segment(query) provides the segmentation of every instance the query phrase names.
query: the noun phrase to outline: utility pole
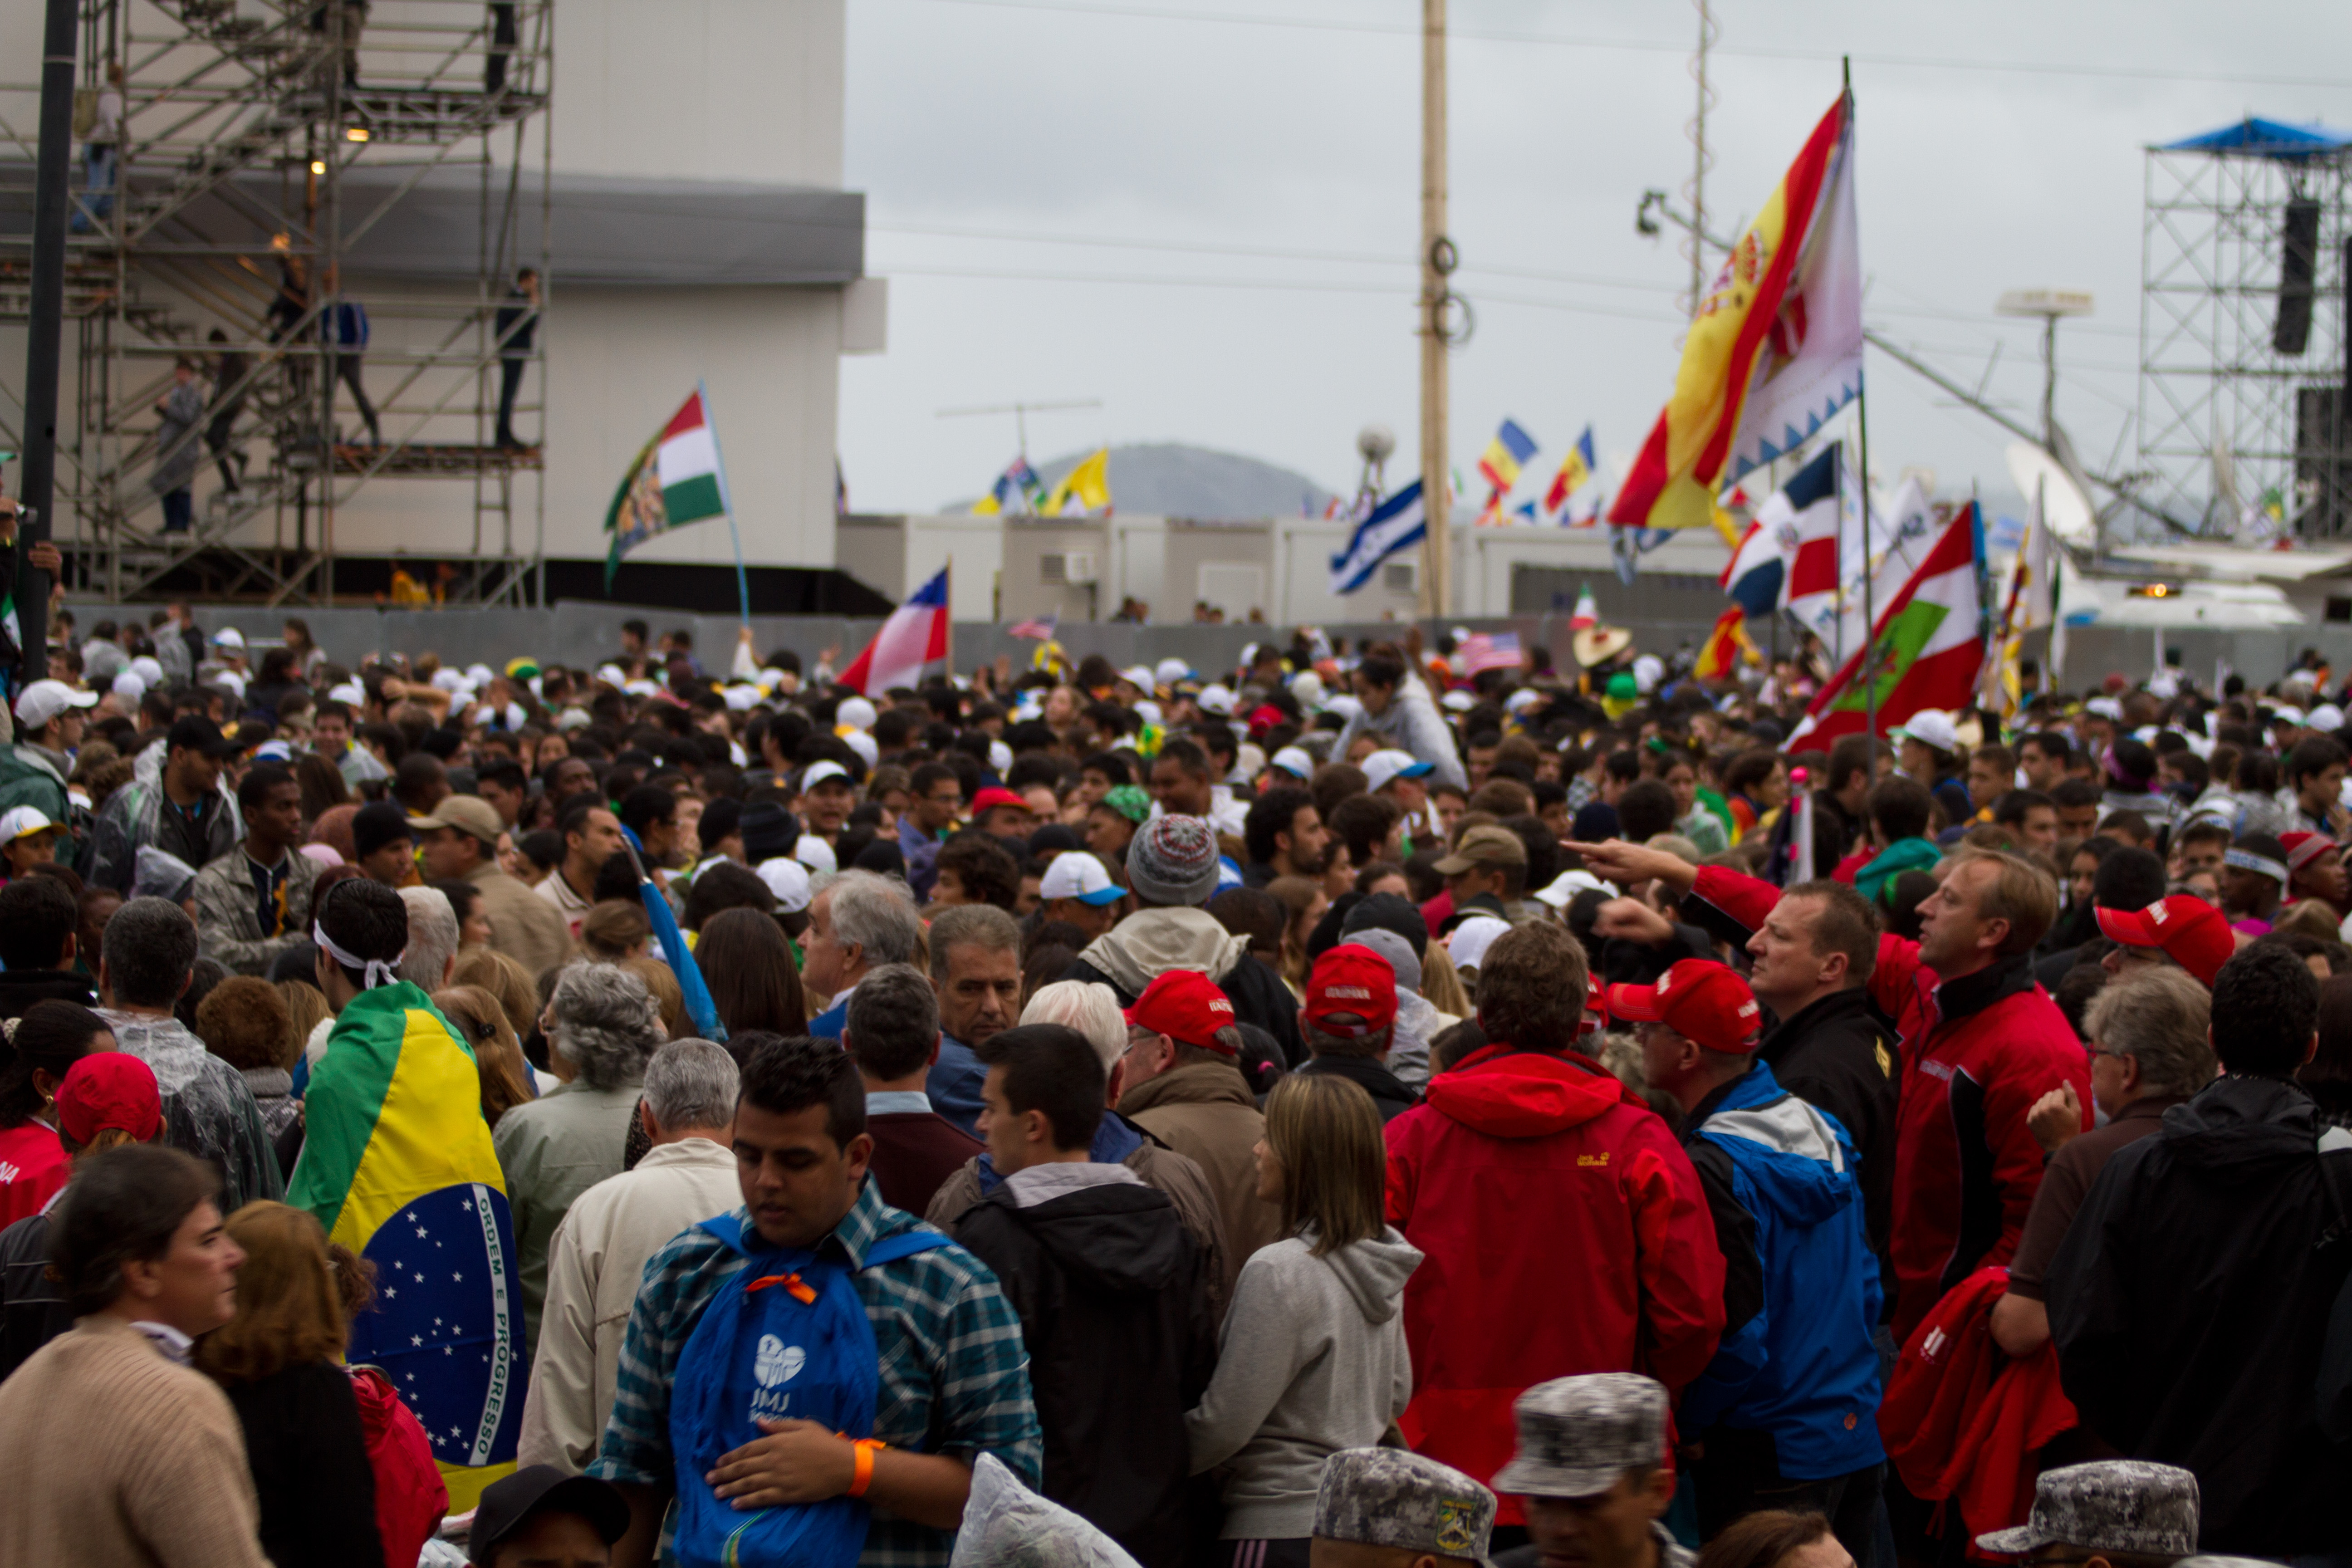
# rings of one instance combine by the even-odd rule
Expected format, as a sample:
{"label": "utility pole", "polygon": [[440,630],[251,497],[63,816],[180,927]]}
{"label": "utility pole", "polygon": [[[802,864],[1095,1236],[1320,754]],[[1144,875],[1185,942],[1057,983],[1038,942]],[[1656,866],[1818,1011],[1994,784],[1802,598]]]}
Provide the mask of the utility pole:
{"label": "utility pole", "polygon": [[1704,195],[1705,178],[1712,162],[1706,140],[1706,116],[1716,99],[1708,80],[1708,54],[1718,30],[1712,17],[1710,0],[1696,0],[1699,19],[1697,47],[1691,68],[1696,83],[1696,111],[1687,129],[1694,145],[1694,173],[1685,192],[1692,212],[1692,222],[1684,246],[1691,267],[1686,314],[1695,320],[1708,282],[1705,247],[1702,240],[1706,216]]}
{"label": "utility pole", "polygon": [[29,290],[29,321],[25,398],[23,491],[16,544],[16,604],[23,661],[13,683],[16,688],[47,676],[48,574],[25,563],[32,547],[53,537],[56,447],[77,21],[76,0],[47,0]]}
{"label": "utility pole", "polygon": [[1452,300],[1448,279],[1458,259],[1446,232],[1447,162],[1446,150],[1446,0],[1423,0],[1421,348],[1421,479],[1426,524],[1421,607],[1425,617],[1443,617],[1450,612],[1447,354],[1452,342],[1447,316]]}

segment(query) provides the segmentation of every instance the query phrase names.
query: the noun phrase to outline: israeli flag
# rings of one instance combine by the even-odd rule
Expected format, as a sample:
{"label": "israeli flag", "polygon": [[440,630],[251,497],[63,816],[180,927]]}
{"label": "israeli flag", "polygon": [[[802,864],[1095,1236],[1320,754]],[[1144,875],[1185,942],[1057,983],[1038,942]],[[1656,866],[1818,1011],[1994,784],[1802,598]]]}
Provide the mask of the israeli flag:
{"label": "israeli flag", "polygon": [[1356,529],[1347,550],[1330,557],[1330,592],[1346,595],[1361,588],[1384,559],[1420,545],[1425,537],[1425,518],[1420,480],[1416,479],[1378,506]]}

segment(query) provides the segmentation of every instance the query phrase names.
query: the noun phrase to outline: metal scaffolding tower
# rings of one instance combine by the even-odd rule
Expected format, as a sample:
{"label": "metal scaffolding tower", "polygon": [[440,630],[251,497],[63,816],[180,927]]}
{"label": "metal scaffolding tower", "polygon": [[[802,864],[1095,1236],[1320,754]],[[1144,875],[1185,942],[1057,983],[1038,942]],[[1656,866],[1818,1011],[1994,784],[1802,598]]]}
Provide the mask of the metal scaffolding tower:
{"label": "metal scaffolding tower", "polygon": [[[473,545],[464,558],[404,562],[393,587],[458,601],[523,603],[534,597],[544,508],[537,404],[517,404],[517,441],[495,440],[501,376],[499,318],[519,266],[536,267],[545,288],[551,226],[548,136],[526,134],[548,107],[552,85],[552,0],[83,0],[80,121],[119,68],[122,121],[110,193],[77,175],[67,306],[76,374],[59,421],[58,542],[68,550],[69,588],[121,601],[156,594],[324,604],[336,595],[337,518],[362,488],[416,476],[470,480]],[[341,289],[346,262],[368,270],[370,235],[420,188],[438,195],[432,244],[447,247],[438,283],[377,281],[361,300]],[[222,476],[184,531],[167,531],[152,475],[190,458]],[[193,426],[164,425],[161,410],[181,361],[194,359],[205,375],[204,416]],[[16,233],[0,237],[0,319],[23,319],[29,246]],[[355,301],[369,327],[363,364],[381,438],[352,416],[362,374],[337,342],[356,325]],[[0,132],[29,161],[30,90],[6,86]]]}
{"label": "metal scaffolding tower", "polygon": [[2352,372],[2352,346],[2347,337],[2347,172],[2352,172],[2352,138],[2252,119],[2147,153],[2137,417],[2140,467],[2148,472],[2147,501],[2216,539],[2285,535],[2327,540],[2352,534],[2352,438],[2347,438],[2346,394]]}

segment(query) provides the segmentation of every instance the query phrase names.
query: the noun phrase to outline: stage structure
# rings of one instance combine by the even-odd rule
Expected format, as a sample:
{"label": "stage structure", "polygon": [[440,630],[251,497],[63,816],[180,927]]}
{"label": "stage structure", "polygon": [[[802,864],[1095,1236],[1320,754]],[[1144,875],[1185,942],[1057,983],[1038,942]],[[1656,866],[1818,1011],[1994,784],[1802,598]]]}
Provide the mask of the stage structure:
{"label": "stage structure", "polygon": [[2352,171],[2352,135],[2253,118],[2146,152],[2137,424],[2145,499],[2156,510],[2196,523],[2208,538],[2250,540],[2273,534],[2331,541],[2352,533],[2352,340],[2347,332],[2347,171]]}
{"label": "stage structure", "polygon": [[[359,489],[419,477],[471,480],[473,550],[411,571],[451,601],[523,604],[540,599],[545,521],[541,357],[531,350],[509,444],[496,439],[503,357],[499,316],[520,265],[547,275],[551,230],[546,117],[552,84],[551,0],[85,0],[74,183],[77,230],[68,237],[67,383],[60,412],[57,539],[68,551],[69,588],[119,601],[163,595],[322,605],[335,594],[336,517]],[[215,468],[216,447],[245,458],[238,488],[210,488],[186,532],[167,532],[151,476],[180,457]],[[111,66],[121,67],[123,112],[111,211],[100,216],[86,179],[83,137]],[[362,275],[393,235],[430,247],[436,281],[374,279],[342,292],[347,255]],[[5,205],[29,212],[33,91],[0,85],[16,173]],[[20,213],[0,233],[0,321],[24,320],[29,242]],[[161,443],[159,410],[183,358],[203,365],[205,418]],[[355,301],[369,321],[362,374],[381,431],[373,439],[338,370]]]}

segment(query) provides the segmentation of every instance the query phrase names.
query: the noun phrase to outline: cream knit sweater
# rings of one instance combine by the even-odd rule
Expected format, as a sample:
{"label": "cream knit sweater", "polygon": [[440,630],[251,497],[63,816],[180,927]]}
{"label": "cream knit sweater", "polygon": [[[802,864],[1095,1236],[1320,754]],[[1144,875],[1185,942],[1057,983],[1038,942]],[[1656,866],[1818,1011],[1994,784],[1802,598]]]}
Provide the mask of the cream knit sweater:
{"label": "cream knit sweater", "polygon": [[205,1376],[171,1362],[138,1330],[110,1317],[91,1317],[42,1348],[0,1386],[0,1563],[57,1568],[268,1568],[257,1538],[258,1510],[238,1420],[226,1395]]}

